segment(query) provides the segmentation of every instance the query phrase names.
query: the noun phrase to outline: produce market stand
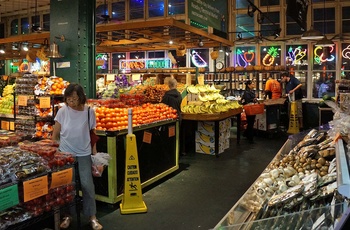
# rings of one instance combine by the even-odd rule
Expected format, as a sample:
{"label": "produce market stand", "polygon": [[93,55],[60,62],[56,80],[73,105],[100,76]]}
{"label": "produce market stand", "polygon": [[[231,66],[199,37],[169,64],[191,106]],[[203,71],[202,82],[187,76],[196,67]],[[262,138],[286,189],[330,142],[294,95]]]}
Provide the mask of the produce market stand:
{"label": "produce market stand", "polygon": [[[179,142],[179,122],[172,119],[155,123],[140,126],[133,129],[136,138],[140,171],[141,186],[143,188],[157,181],[175,171],[179,168],[178,164]],[[94,180],[97,200],[112,204],[116,203],[122,199],[124,189],[126,140],[127,129],[119,131],[106,131],[96,130],[100,139],[97,143],[97,152],[107,152],[111,157],[108,167],[104,171],[101,177],[94,177]]]}
{"label": "produce market stand", "polygon": [[[243,108],[236,108],[238,109],[233,109],[226,112],[209,114],[194,114],[182,113],[182,118],[183,122],[204,121],[213,121],[215,124],[215,155],[218,156],[219,138],[220,133],[219,132],[219,121],[236,116],[237,124],[237,143],[241,142],[240,141],[240,131],[241,113],[243,112]],[[181,140],[186,140],[188,132],[193,132],[193,130],[191,130],[191,126],[183,125],[182,137],[183,139]],[[182,148],[182,152],[187,152],[186,151],[185,143]]]}

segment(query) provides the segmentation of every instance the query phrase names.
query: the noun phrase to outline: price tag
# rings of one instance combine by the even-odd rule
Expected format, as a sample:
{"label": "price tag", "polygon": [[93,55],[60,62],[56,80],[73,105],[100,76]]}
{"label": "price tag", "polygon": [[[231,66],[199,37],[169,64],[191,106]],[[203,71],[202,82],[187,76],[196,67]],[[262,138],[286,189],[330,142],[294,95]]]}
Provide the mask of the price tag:
{"label": "price tag", "polygon": [[106,79],[108,81],[115,81],[115,75],[113,74],[107,74]]}
{"label": "price tag", "polygon": [[151,144],[152,134],[152,133],[145,131],[143,137],[143,142],[150,144]]}
{"label": "price tag", "polygon": [[168,129],[168,136],[170,137],[175,136],[175,126],[169,126]]}
{"label": "price tag", "polygon": [[27,106],[27,103],[28,97],[23,95],[19,95],[18,98],[18,105],[21,106]]}
{"label": "price tag", "polygon": [[4,130],[9,130],[10,128],[10,122],[6,121],[1,121],[1,129]]}
{"label": "price tag", "polygon": [[16,184],[11,186],[10,186],[0,190],[0,211],[6,210],[8,208],[15,206],[15,205],[19,204],[18,187],[18,185]]}
{"label": "price tag", "polygon": [[48,194],[48,175],[40,177],[31,180],[25,181],[23,183],[23,189],[24,197],[23,201],[26,202],[34,199],[44,195]]}
{"label": "price tag", "polygon": [[52,189],[63,185],[67,185],[72,183],[73,175],[73,169],[71,168],[69,168],[64,170],[52,173],[52,177],[50,189]]}
{"label": "price tag", "polygon": [[15,130],[15,122],[10,122],[10,130],[13,131]]}
{"label": "price tag", "polygon": [[46,108],[50,108],[51,106],[51,101],[50,97],[40,97],[39,100],[39,107],[43,109]]}

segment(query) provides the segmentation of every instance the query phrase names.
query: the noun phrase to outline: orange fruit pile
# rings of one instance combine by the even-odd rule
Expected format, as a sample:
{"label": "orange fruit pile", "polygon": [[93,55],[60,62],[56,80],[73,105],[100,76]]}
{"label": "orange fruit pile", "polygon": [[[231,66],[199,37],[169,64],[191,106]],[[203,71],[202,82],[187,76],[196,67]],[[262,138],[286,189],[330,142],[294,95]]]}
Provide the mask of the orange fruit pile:
{"label": "orange fruit pile", "polygon": [[[155,104],[146,103],[141,106],[132,107],[132,126],[134,127],[166,120],[177,119],[177,111],[171,107],[161,103]],[[96,129],[99,130],[117,131],[118,130],[127,129],[128,125],[128,108],[109,108],[103,106],[96,108]]]}

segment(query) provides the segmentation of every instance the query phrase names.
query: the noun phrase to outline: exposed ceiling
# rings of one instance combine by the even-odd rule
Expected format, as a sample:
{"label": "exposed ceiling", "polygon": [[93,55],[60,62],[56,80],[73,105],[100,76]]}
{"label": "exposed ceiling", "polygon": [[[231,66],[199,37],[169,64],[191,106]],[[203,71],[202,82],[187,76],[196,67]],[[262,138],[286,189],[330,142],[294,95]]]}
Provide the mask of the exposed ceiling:
{"label": "exposed ceiling", "polygon": [[[185,48],[195,48],[200,46],[204,47],[233,46],[233,42],[208,32],[188,25],[172,18],[165,19],[150,20],[139,22],[135,22],[117,23],[112,21],[107,21],[96,26],[96,46],[97,52],[122,52],[135,51],[158,50],[171,50]],[[4,17],[20,15],[33,15],[36,9],[39,13],[44,10],[49,10],[50,0],[0,0],[0,18]],[[11,43],[27,41],[31,43],[44,44],[50,37],[49,31],[40,33],[33,33],[26,35],[12,36],[4,39],[0,39],[0,44],[8,44],[7,47],[11,47]],[[15,56],[21,56],[26,55],[21,52],[17,52]],[[97,0],[96,5],[103,4],[103,0]],[[171,39],[174,44],[168,44]],[[201,40],[201,45],[198,44]],[[6,55],[8,59],[10,57]]]}

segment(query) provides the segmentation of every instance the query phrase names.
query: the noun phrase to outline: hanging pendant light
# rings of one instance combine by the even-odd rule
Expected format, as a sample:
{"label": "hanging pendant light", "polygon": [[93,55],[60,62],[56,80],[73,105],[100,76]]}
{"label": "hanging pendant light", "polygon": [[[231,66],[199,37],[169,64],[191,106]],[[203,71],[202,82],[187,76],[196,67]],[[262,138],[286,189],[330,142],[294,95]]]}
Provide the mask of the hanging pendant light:
{"label": "hanging pendant light", "polygon": [[318,41],[317,40],[316,46],[326,47],[330,46],[334,46],[335,45],[333,41],[329,39],[328,39],[326,35],[324,35],[322,39]]}
{"label": "hanging pendant light", "polygon": [[313,26],[311,26],[310,30],[307,31],[302,34],[301,39],[306,40],[313,40],[322,39],[324,37],[322,33],[320,31],[313,29]]}

